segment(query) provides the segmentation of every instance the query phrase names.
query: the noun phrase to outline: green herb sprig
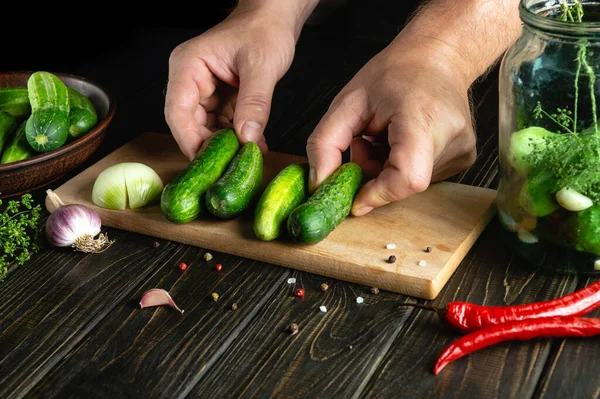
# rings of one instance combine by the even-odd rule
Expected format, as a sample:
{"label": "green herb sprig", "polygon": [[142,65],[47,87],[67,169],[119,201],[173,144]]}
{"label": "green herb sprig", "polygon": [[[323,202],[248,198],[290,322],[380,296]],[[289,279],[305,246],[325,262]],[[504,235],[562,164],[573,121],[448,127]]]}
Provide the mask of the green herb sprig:
{"label": "green herb sprig", "polygon": [[[0,281],[2,281],[8,271],[8,267],[14,262],[21,265],[30,259],[33,254],[38,251],[39,222],[42,211],[40,204],[35,204],[31,194],[23,194],[19,200],[11,200],[7,202],[5,208],[0,214]],[[2,209],[3,202],[0,199],[0,209]]]}
{"label": "green herb sprig", "polygon": [[[600,173],[596,165],[600,165],[600,133],[598,127],[596,98],[595,91],[596,75],[587,58],[587,49],[588,43],[586,39],[582,39],[578,45],[575,70],[574,87],[574,102],[572,111],[566,107],[557,109],[552,113],[546,112],[539,101],[533,111],[533,119],[540,119],[547,118],[556,124],[562,130],[570,134],[566,135],[562,134],[544,139],[542,143],[535,145],[534,149],[528,157],[528,161],[537,168],[546,170],[551,172],[556,180],[555,191],[565,187],[569,187],[589,197],[595,201],[600,201]],[[587,77],[589,94],[591,103],[592,125],[579,133],[578,129],[578,114],[581,109],[579,105],[579,88],[582,73]],[[557,16],[561,21],[579,23],[583,23],[584,11],[583,6],[580,1],[576,0],[570,5],[564,0],[560,7],[561,13]]]}

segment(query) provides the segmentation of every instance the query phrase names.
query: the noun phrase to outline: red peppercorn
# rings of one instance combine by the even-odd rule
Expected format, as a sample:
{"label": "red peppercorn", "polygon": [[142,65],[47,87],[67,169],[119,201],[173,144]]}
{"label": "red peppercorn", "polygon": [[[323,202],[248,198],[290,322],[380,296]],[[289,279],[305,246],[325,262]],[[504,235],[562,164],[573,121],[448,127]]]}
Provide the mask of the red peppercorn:
{"label": "red peppercorn", "polygon": [[222,269],[222,265],[220,264],[216,264],[215,268],[216,268],[217,271],[221,271]]}
{"label": "red peppercorn", "polygon": [[187,264],[183,262],[179,264],[179,269],[183,271],[187,269]]}
{"label": "red peppercorn", "polygon": [[298,288],[297,290],[296,288],[294,295],[298,297],[303,297],[304,295],[304,290],[302,288]]}

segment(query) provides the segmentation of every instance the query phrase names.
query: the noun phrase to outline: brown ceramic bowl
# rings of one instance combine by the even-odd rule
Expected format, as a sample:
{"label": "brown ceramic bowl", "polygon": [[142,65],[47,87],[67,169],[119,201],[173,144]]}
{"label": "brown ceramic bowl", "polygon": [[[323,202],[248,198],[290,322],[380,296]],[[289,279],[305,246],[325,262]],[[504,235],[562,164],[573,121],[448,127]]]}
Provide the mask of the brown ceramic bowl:
{"label": "brown ceramic bowl", "polygon": [[[0,198],[15,196],[41,188],[57,180],[80,165],[96,151],[106,136],[108,128],[115,114],[115,101],[107,90],[98,84],[85,78],[79,76],[52,72],[57,76],[68,86],[89,97],[98,114],[98,121],[96,125],[91,131],[53,151],[37,154],[26,160],[5,164],[0,164]],[[28,78],[33,72],[21,71],[14,72],[0,72],[0,87],[26,86]]]}

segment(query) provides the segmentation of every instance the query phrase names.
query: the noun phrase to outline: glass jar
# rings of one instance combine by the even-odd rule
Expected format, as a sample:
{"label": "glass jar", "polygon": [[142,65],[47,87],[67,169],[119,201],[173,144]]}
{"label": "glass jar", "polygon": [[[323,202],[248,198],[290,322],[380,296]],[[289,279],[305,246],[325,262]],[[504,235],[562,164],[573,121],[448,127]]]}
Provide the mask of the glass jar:
{"label": "glass jar", "polygon": [[497,202],[498,212],[507,244],[535,267],[570,274],[600,274],[600,124],[598,120],[600,68],[600,22],[600,3],[592,1],[536,0],[521,0],[520,11],[523,27],[521,35],[505,54],[500,67],[499,80],[499,153],[500,177]]}

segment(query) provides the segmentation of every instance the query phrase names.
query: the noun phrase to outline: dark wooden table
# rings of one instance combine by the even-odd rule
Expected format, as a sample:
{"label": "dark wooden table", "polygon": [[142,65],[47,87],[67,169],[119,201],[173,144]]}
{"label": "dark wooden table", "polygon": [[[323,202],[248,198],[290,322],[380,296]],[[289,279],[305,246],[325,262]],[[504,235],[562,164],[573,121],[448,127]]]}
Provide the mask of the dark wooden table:
{"label": "dark wooden table", "polygon": [[[414,398],[445,397],[472,398],[599,398],[600,339],[548,339],[499,344],[452,363],[437,377],[431,372],[438,353],[459,335],[440,326],[435,313],[419,310],[397,310],[396,305],[411,298],[384,291],[375,296],[365,287],[216,252],[211,264],[202,260],[206,250],[163,240],[154,248],[155,238],[109,228],[108,234],[117,241],[109,251],[95,255],[45,247],[23,266],[14,266],[0,287],[0,398],[157,398],[202,397]],[[168,55],[175,45],[206,30],[226,15],[224,10],[211,13],[166,12],[159,24],[160,9],[142,24],[115,20],[105,21],[106,30],[88,32],[85,46],[39,47],[37,56],[3,59],[3,69],[50,70],[84,75],[109,87],[117,100],[117,114],[106,141],[96,155],[65,180],[143,131],[168,132],[163,113]],[[414,5],[380,0],[368,2],[354,1],[304,27],[292,68],[276,88],[271,119],[266,133],[271,149],[304,155],[306,139],[334,96],[362,65],[394,38]],[[527,269],[523,261],[511,254],[502,243],[498,221],[492,221],[437,299],[429,303],[438,306],[457,300],[492,305],[523,303],[557,297],[589,284],[594,279],[555,275]],[[475,186],[497,187],[497,75],[495,70],[473,88],[477,119],[479,157],[473,167],[452,180]],[[170,290],[185,310],[184,317],[167,307],[139,310],[138,302],[143,291],[156,286]],[[308,293],[301,301],[293,296],[290,276]],[[299,324],[299,334],[291,335],[286,330],[290,322]],[[176,266],[182,260],[192,266],[183,274]],[[365,306],[352,306],[357,295],[365,297]],[[222,298],[216,303],[209,298],[215,290]],[[318,290],[322,281],[330,285],[328,292]],[[224,265],[221,273],[214,271],[215,261]],[[323,303],[329,310],[325,315],[317,311]],[[57,36],[70,28],[59,26]],[[239,309],[229,310],[234,301]]]}

